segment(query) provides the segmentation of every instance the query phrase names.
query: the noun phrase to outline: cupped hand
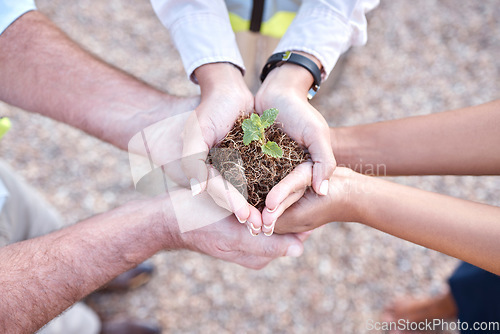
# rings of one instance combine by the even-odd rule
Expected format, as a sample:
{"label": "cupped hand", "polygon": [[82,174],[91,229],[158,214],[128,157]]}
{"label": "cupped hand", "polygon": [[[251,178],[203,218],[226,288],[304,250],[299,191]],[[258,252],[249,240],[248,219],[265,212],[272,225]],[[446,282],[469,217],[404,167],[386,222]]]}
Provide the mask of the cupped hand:
{"label": "cupped hand", "polygon": [[166,243],[165,248],[172,248],[171,244],[175,244],[174,248],[183,248],[209,255],[222,260],[236,263],[249,268],[258,269],[262,268],[274,259],[285,256],[294,257],[300,256],[303,251],[303,243],[307,238],[309,234],[305,233],[266,237],[262,235],[253,238],[248,232],[246,224],[239,224],[234,215],[230,214],[225,210],[214,203],[206,192],[195,197],[191,196],[191,191],[185,188],[180,187],[170,192],[167,196],[161,196],[156,198],[159,202],[163,213],[161,216],[165,224],[164,230]]}
{"label": "cupped hand", "polygon": [[[154,108],[136,114],[119,125],[127,135],[128,141],[125,146],[128,151],[132,175],[135,185],[155,168],[161,168],[164,175],[168,180],[178,185],[185,187],[189,187],[189,181],[183,172],[181,163],[182,153],[182,143],[180,139],[189,114],[199,105],[200,96],[188,97],[167,96],[164,102]],[[137,188],[140,192],[151,195],[148,189]]]}
{"label": "cupped hand", "polygon": [[[262,230],[266,236],[271,236],[274,232],[276,222],[286,209],[302,198],[305,192],[310,189],[312,176],[312,170],[313,166],[312,162],[308,161],[298,166],[276,185],[271,190],[266,197],[266,207],[262,213],[262,219],[263,223]],[[269,210],[270,206],[275,210]]]}
{"label": "cupped hand", "polygon": [[[359,221],[360,213],[356,201],[356,195],[360,192],[366,192],[370,189],[364,185],[363,181],[368,176],[363,176],[345,167],[337,167],[330,179],[328,190],[326,196],[319,196],[309,188],[299,200],[288,207],[284,206],[278,210],[280,215],[275,224],[274,232],[279,234],[290,233],[299,233],[311,230],[330,222],[335,221],[347,222],[352,221]],[[294,178],[287,180],[283,183],[288,187],[293,186]],[[271,213],[263,213],[271,216]],[[308,171],[304,169],[304,174]],[[291,185],[287,184],[289,181]]]}
{"label": "cupped hand", "polygon": [[248,268],[256,269],[260,269],[264,267],[273,260],[277,258],[286,256],[291,257],[299,257],[303,252],[303,246],[302,242],[309,236],[305,233],[299,234],[275,235],[271,237],[265,237],[261,235],[255,238],[250,235],[245,226],[237,222],[233,215],[212,225],[184,233],[181,236],[188,249],[209,255],[225,261],[233,262]]}
{"label": "cupped hand", "polygon": [[[307,70],[294,64],[284,64],[270,72],[256,95],[255,102],[256,111],[260,113],[269,108],[275,108],[279,109],[277,121],[283,125],[283,130],[293,139],[308,150],[313,162],[312,180],[311,184],[316,194],[326,195],[329,187],[328,183],[336,166],[335,158],[332,151],[329,128],[325,118],[307,101],[307,93],[312,84],[312,76]],[[267,210],[273,212],[284,198],[275,197],[270,193],[266,201]]]}
{"label": "cupped hand", "polygon": [[183,158],[182,162],[184,171],[189,180],[194,197],[206,190],[217,204],[234,213],[239,221],[248,224],[256,235],[260,232],[262,223],[260,212],[248,203],[244,197],[230,183],[225,181],[212,166],[206,163],[207,157],[210,150],[227,135],[240,115],[252,112],[254,108],[254,99],[243,80],[240,70],[230,63],[210,63],[196,69],[195,73],[201,89],[201,103],[191,115],[187,121],[182,135],[183,151]]}

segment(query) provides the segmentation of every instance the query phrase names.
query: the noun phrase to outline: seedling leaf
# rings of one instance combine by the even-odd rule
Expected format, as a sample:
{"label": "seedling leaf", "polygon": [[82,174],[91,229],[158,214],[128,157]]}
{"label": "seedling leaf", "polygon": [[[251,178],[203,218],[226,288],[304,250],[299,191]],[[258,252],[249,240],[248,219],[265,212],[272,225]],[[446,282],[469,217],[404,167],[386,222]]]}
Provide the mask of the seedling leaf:
{"label": "seedling leaf", "polygon": [[251,141],[256,140],[260,140],[260,128],[250,119],[245,119],[242,124],[242,128],[244,132],[244,134],[243,141],[244,145],[249,145]]}
{"label": "seedling leaf", "polygon": [[264,129],[268,127],[273,124],[276,119],[279,112],[278,109],[274,108],[271,108],[264,111],[263,114],[260,119],[262,126]]}
{"label": "seedling leaf", "polygon": [[255,114],[255,113],[250,116],[250,121],[258,128],[262,127],[261,119],[258,114]]}
{"label": "seedling leaf", "polygon": [[283,152],[281,148],[274,142],[272,141],[268,141],[267,143],[261,146],[262,152],[269,155],[272,157],[276,158],[280,158],[283,156]]}
{"label": "seedling leaf", "polygon": [[276,119],[279,111],[275,107],[264,111],[262,117],[255,113],[251,115],[249,119],[245,119],[242,124],[242,128],[244,133],[243,140],[244,145],[249,145],[253,141],[258,141],[261,147],[263,153],[275,158],[280,158],[284,155],[282,149],[274,142],[265,140],[265,129],[272,125]]}
{"label": "seedling leaf", "polygon": [[255,132],[246,132],[245,134],[244,132],[243,141],[244,145],[249,145],[252,141],[256,140],[257,142],[260,138],[259,134]]}

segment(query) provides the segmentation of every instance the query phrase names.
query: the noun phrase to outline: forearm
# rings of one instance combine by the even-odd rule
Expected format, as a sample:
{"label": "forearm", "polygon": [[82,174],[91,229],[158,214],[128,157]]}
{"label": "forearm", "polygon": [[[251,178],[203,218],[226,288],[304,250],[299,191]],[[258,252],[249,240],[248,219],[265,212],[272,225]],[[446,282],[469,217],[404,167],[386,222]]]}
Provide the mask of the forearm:
{"label": "forearm", "polygon": [[436,175],[445,174],[468,175],[491,175],[500,173],[500,132],[497,127],[500,122],[500,100],[489,103],[457,110],[378,123],[335,129],[331,129],[332,145],[338,164],[349,167],[359,172],[371,174],[377,172],[381,173],[385,172],[389,175]]}
{"label": "forearm", "polygon": [[173,226],[171,219],[163,210],[165,199],[156,201],[131,203],[107,213],[99,215],[69,227],[41,237],[13,244],[0,249],[0,294],[2,298],[0,305],[0,332],[25,333],[35,331],[74,303],[101,286],[117,275],[131,268],[148,258],[161,249],[172,249],[178,247],[180,241],[175,238],[176,233],[169,230],[169,226]]}
{"label": "forearm", "polygon": [[454,198],[393,183],[384,180],[358,175],[350,194],[350,201],[356,207],[353,211],[358,213],[355,220],[395,236],[461,259],[483,268],[496,274],[500,274],[500,245],[498,241],[500,234],[500,208]]}
{"label": "forearm", "polygon": [[92,135],[125,149],[130,138],[142,128],[160,119],[160,113],[150,112],[166,106],[170,106],[179,100],[155,89],[119,70],[104,63],[79,47],[39,12],[29,12],[12,24],[0,37],[0,99],[6,102],[32,112],[36,112],[81,129]]}

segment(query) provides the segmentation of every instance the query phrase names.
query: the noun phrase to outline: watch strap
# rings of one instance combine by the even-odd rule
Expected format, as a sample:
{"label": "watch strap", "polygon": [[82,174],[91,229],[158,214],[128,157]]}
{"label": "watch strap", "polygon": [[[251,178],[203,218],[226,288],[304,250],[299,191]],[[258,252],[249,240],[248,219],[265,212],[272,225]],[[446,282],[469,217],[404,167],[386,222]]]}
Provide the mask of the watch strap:
{"label": "watch strap", "polygon": [[298,65],[304,68],[310,72],[313,77],[314,82],[308,93],[308,99],[311,99],[316,93],[319,89],[321,82],[321,72],[317,65],[313,61],[306,57],[302,55],[288,51],[274,54],[270,56],[262,70],[260,78],[263,83],[270,71],[286,62]]}

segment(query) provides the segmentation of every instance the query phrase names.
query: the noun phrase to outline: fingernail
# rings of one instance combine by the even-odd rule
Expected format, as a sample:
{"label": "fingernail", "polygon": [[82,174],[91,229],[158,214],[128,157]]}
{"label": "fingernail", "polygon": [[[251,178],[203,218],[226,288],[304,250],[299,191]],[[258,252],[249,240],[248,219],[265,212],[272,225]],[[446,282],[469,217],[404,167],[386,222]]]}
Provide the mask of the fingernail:
{"label": "fingernail", "polygon": [[287,257],[298,257],[303,254],[302,253],[303,251],[301,247],[297,245],[292,245],[288,247],[286,254]]}
{"label": "fingernail", "polygon": [[325,180],[321,183],[319,191],[320,195],[326,196],[328,194],[329,186],[329,181],[327,180]]}
{"label": "fingernail", "polygon": [[272,213],[276,211],[278,207],[277,205],[273,210],[272,208],[272,210],[266,207],[266,210],[270,213]]}
{"label": "fingernail", "polygon": [[268,226],[266,225],[263,226],[267,229],[271,229],[270,230],[269,232],[265,232],[263,233],[267,236],[273,236],[271,235],[275,232],[274,231],[276,221],[277,220],[273,221],[271,225]]}
{"label": "fingernail", "polygon": [[259,232],[260,232],[261,228],[259,228],[261,227],[257,228],[252,224],[254,223],[251,223],[249,224],[254,231]]}
{"label": "fingernail", "polygon": [[256,233],[250,228],[249,224],[247,224],[247,228],[252,236],[258,236],[258,233]]}
{"label": "fingernail", "polygon": [[237,215],[236,217],[239,222],[239,223],[243,224],[247,222],[247,220],[241,220]]}
{"label": "fingernail", "polygon": [[201,185],[198,181],[197,179],[193,178],[191,179],[190,180],[190,185],[193,197],[198,195],[202,192]]}
{"label": "fingernail", "polygon": [[268,229],[268,230],[274,228],[275,222],[276,224],[276,219],[269,225],[263,225],[263,228]]}

